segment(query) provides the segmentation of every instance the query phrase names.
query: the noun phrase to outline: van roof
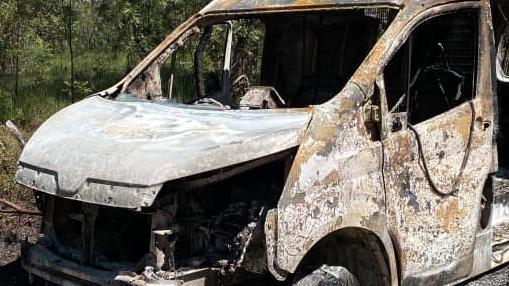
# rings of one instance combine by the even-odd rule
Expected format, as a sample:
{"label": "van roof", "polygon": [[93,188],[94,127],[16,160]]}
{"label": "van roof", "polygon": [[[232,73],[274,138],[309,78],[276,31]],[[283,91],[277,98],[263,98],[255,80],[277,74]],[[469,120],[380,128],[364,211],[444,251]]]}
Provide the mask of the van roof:
{"label": "van roof", "polygon": [[323,9],[343,6],[360,5],[358,6],[373,5],[380,5],[401,6],[403,1],[404,0],[215,0],[210,3],[201,11],[203,14],[214,13],[226,13],[267,11],[278,10],[311,9]]}
{"label": "van roof", "polygon": [[402,6],[408,2],[415,2],[425,6],[432,6],[436,4],[451,2],[459,2],[462,0],[214,0],[205,7],[201,12],[203,14],[239,13],[246,12],[261,12],[293,10],[310,10],[334,8],[344,6],[364,6],[375,5]]}

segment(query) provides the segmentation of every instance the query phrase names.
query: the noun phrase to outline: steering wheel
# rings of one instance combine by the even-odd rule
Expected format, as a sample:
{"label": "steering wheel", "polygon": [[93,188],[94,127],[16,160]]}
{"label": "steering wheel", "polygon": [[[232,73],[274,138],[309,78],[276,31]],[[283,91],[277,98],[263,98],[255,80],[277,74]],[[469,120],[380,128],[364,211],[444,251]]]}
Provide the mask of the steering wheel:
{"label": "steering wheel", "polygon": [[[441,65],[429,65],[418,68],[412,79],[407,90],[410,90],[424,82],[428,84],[423,86],[429,86],[431,81],[429,78],[433,77],[433,83],[438,91],[449,107],[456,101],[460,100],[465,82],[465,77],[452,69],[450,65],[447,53],[442,43],[437,43],[438,50],[441,54],[445,62]],[[394,112],[404,103],[404,99],[409,96],[405,91],[394,106],[390,111],[390,114]],[[455,91],[452,91],[450,87],[453,84],[457,85]],[[427,76],[429,80],[422,80],[426,78]]]}
{"label": "steering wheel", "polygon": [[237,85],[241,82],[243,81],[247,82],[247,88],[249,88],[251,86],[250,81],[247,75],[243,74],[236,78],[233,82],[232,81],[231,87],[233,87]]}
{"label": "steering wheel", "polygon": [[199,98],[192,102],[193,105],[213,105],[221,108],[225,108],[225,105],[215,99],[207,97],[203,97],[205,98]]}

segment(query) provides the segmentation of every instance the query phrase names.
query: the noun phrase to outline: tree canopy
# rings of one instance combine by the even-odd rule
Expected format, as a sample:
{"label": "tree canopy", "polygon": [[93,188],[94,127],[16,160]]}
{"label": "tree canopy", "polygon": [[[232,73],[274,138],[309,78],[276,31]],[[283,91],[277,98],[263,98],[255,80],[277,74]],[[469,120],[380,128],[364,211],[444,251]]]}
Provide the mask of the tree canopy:
{"label": "tree canopy", "polygon": [[4,0],[0,2],[0,121],[15,119],[27,124],[38,124],[56,110],[91,93],[108,87],[118,80],[174,28],[188,17],[207,4],[208,0],[186,1],[182,0]]}

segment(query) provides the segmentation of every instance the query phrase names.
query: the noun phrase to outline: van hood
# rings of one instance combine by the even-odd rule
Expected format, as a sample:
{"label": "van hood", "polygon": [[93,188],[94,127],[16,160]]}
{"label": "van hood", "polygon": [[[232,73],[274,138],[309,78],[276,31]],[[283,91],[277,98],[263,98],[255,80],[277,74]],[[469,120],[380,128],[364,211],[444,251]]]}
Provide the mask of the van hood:
{"label": "van hood", "polygon": [[311,109],[286,110],[215,110],[172,104],[161,104],[150,102],[119,102],[97,97],[91,97],[64,109],[45,122],[30,139],[22,152],[16,177],[18,183],[46,193],[91,203],[128,208],[138,208],[152,205],[163,184],[170,181],[250,161],[293,148],[298,145],[311,117]]}

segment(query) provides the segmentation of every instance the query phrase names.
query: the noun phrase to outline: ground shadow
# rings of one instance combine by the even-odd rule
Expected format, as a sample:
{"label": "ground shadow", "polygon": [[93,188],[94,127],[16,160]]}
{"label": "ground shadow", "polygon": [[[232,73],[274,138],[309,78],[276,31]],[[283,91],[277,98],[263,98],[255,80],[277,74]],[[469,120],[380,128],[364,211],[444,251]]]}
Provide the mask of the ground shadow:
{"label": "ground shadow", "polygon": [[29,285],[26,273],[22,270],[19,259],[4,266],[0,266],[0,286],[20,286]]}

